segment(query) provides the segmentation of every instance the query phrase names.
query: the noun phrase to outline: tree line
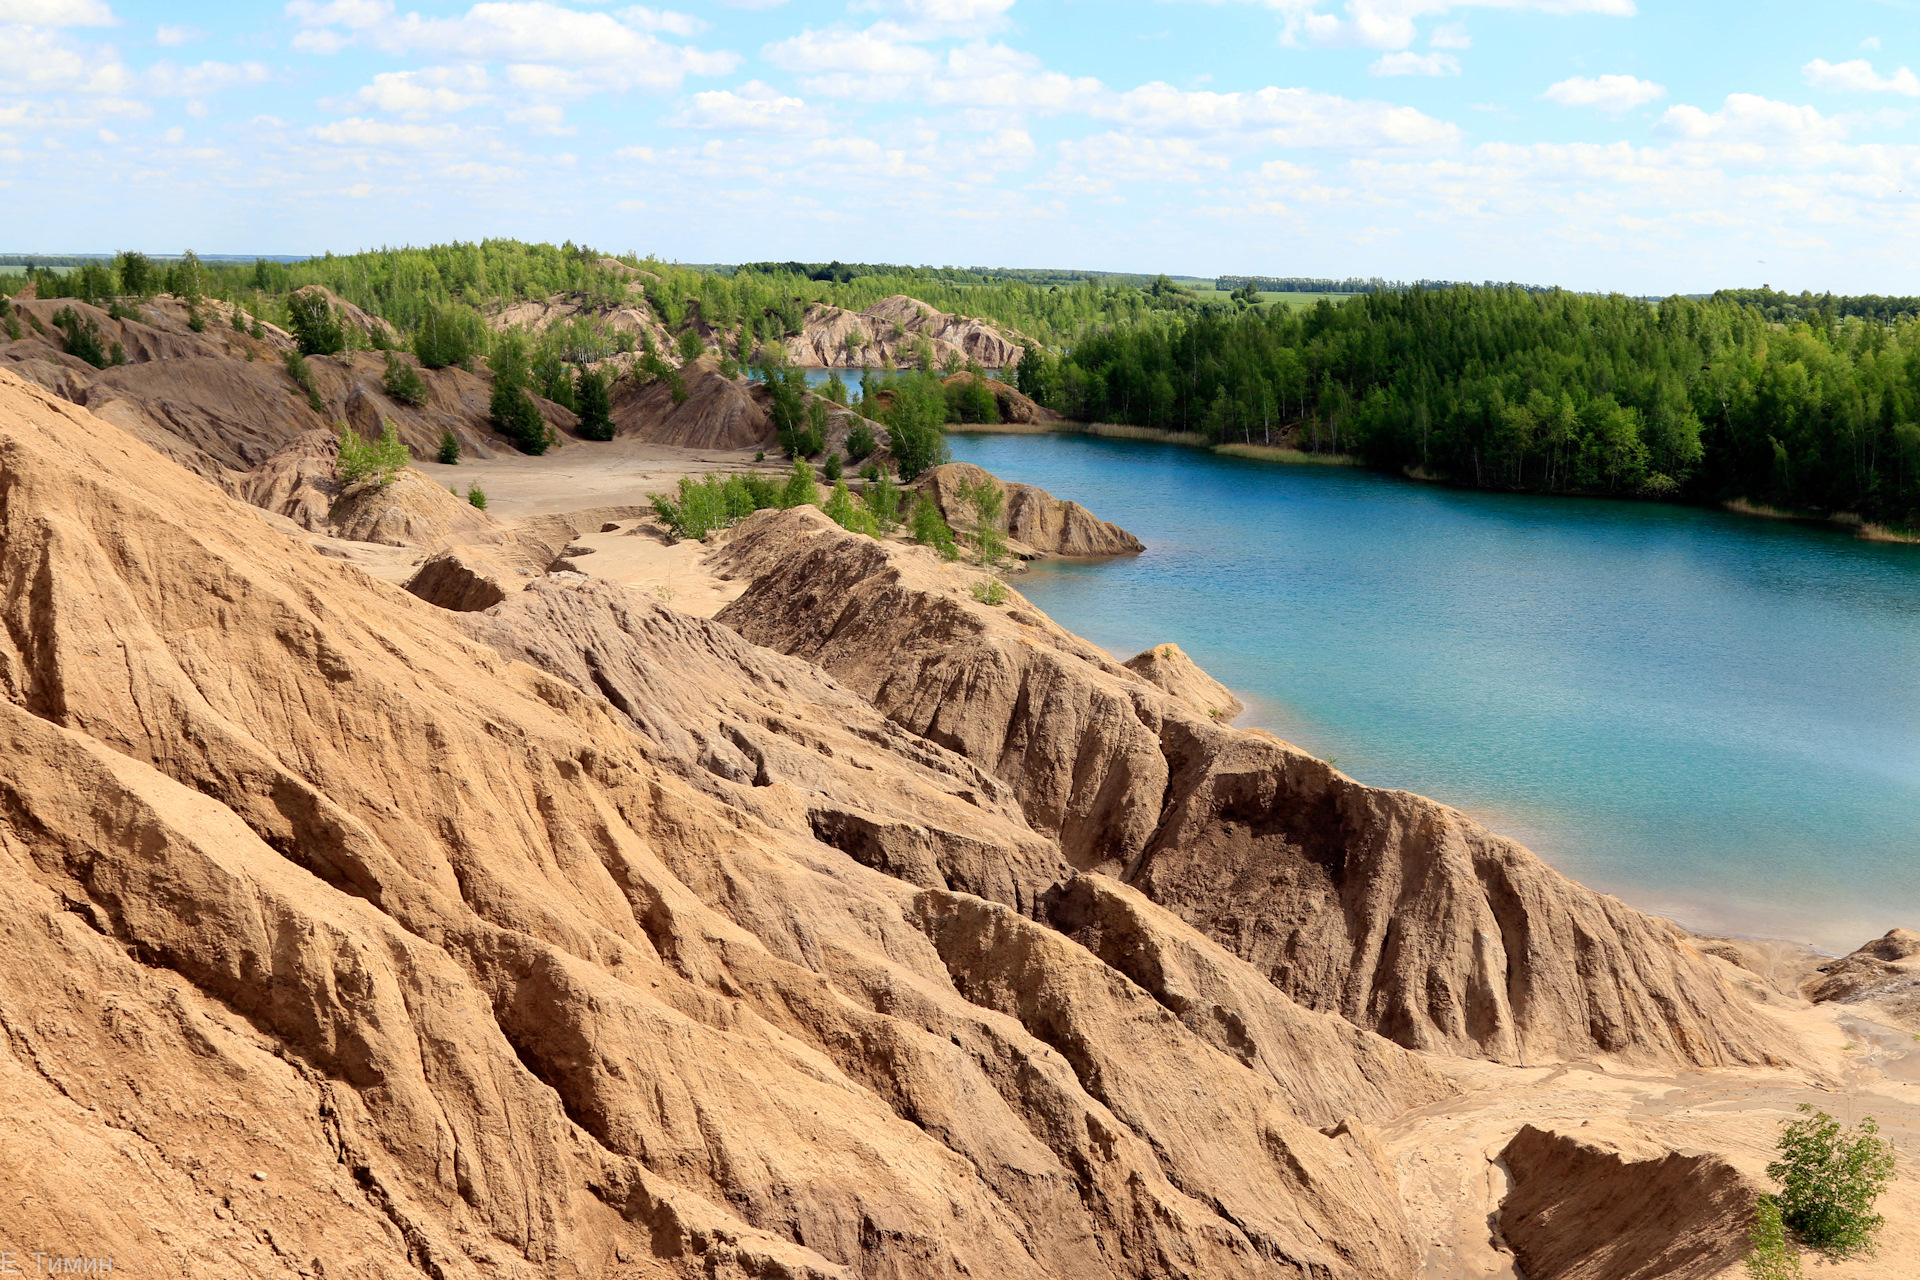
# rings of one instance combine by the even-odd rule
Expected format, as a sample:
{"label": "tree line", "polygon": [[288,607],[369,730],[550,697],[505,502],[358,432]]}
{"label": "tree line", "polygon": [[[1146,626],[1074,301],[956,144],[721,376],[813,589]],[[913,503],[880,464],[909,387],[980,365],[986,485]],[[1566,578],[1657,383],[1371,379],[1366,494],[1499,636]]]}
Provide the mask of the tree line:
{"label": "tree line", "polygon": [[1030,345],[1016,373],[1020,390],[1069,417],[1197,433],[1212,441],[1282,444],[1484,488],[1720,500],[1738,498],[1906,524],[1920,522],[1920,322],[1848,318],[1839,306],[1787,325],[1730,296],[1660,302],[1500,286],[1370,292],[1339,306],[1175,314],[1101,328],[1059,352]]}

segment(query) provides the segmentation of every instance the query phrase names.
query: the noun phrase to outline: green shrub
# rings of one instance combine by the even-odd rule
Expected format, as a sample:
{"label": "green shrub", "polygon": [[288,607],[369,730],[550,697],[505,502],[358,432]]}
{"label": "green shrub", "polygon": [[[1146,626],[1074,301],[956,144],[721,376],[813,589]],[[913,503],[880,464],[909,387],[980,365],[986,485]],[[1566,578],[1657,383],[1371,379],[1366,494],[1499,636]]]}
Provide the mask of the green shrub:
{"label": "green shrub", "polygon": [[487,498],[479,483],[470,484],[467,494],[467,500],[472,507],[483,511],[487,509]]}
{"label": "green shrub", "polygon": [[472,361],[485,347],[484,325],[478,314],[469,308],[451,303],[428,312],[413,337],[413,351],[422,366],[431,370],[455,366],[470,367]]}
{"label": "green shrub", "polygon": [[781,490],[770,482],[758,477],[732,477],[725,480],[711,473],[700,480],[684,475],[679,482],[677,503],[660,494],[650,498],[656,514],[677,537],[702,540],[715,530],[730,526],[757,509],[777,505]]}
{"label": "green shrub", "polygon": [[578,371],[575,393],[576,410],[579,416],[578,431],[586,439],[596,441],[610,441],[614,439],[615,427],[611,414],[611,380],[604,370],[583,368]]}
{"label": "green shrub", "polygon": [[884,413],[890,431],[892,451],[901,480],[910,482],[929,470],[950,460],[950,452],[943,433],[946,411],[945,389],[937,377],[924,373],[915,373],[892,381],[893,400]]}
{"label": "green shrub", "polygon": [[875,538],[881,537],[881,531],[873,513],[854,499],[844,482],[836,482],[822,509],[835,523],[852,532],[862,533]]}
{"label": "green shrub", "polygon": [[437,461],[444,465],[458,465],[461,454],[461,444],[450,428],[444,430],[437,452]]}
{"label": "green shrub", "polygon": [[16,316],[9,314],[5,316],[5,329],[10,341],[19,341],[22,336],[22,329]]}
{"label": "green shrub", "polygon": [[856,422],[848,434],[847,443],[847,453],[853,460],[857,461],[869,457],[877,450],[878,441],[870,423],[863,418]]}
{"label": "green shrub", "polygon": [[317,287],[296,292],[288,297],[289,328],[304,355],[337,354],[347,348],[347,338],[339,316],[326,294]]}
{"label": "green shrub", "polygon": [[916,542],[935,548],[947,561],[958,558],[958,550],[953,533],[935,502],[924,493],[916,497],[911,519],[912,536]]}
{"label": "green shrub", "polygon": [[203,315],[197,307],[190,307],[188,314],[188,327],[195,333],[205,333],[206,323]]}
{"label": "green shrub", "polygon": [[236,305],[230,312],[230,326],[236,332],[245,334],[248,327],[242,310]]}
{"label": "green shrub", "polygon": [[847,406],[849,393],[846,383],[837,370],[831,372],[820,393],[825,399],[842,406]]}
{"label": "green shrub", "polygon": [[70,306],[64,306],[54,315],[54,325],[64,333],[63,345],[66,352],[97,368],[105,368],[110,362],[96,322],[90,317],[81,315]]}
{"label": "green shrub", "polygon": [[117,264],[122,294],[138,299],[151,296],[158,282],[158,276],[150,258],[141,252],[125,251],[118,255]]}
{"label": "green shrub", "polygon": [[1005,583],[996,577],[987,576],[974,584],[971,591],[973,599],[977,602],[994,606],[1005,604],[1008,598],[1008,592]]}
{"label": "green shrub", "polygon": [[429,388],[415,366],[398,352],[390,352],[387,357],[382,389],[390,398],[413,407],[425,406],[430,396]]}
{"label": "green shrub", "polygon": [[899,522],[902,492],[889,475],[874,468],[876,473],[866,488],[863,496],[868,507],[873,513],[882,532],[890,532]]}
{"label": "green shrub", "polygon": [[1837,1260],[1873,1252],[1875,1238],[1885,1219],[1872,1211],[1874,1203],[1896,1172],[1893,1144],[1878,1137],[1878,1126],[1870,1116],[1850,1129],[1808,1104],[1800,1104],[1805,1118],[1784,1123],[1778,1145],[1781,1158],[1767,1166],[1767,1175],[1781,1185],[1779,1204],[1784,1223],[1800,1240]]}
{"label": "green shrub", "polygon": [[812,467],[804,459],[796,458],[786,483],[782,490],[779,506],[783,509],[789,509],[808,504],[818,505],[821,500]]}
{"label": "green shrub", "polygon": [[311,369],[303,355],[297,350],[291,350],[285,354],[285,365],[295,384],[304,391],[311,407],[317,412],[325,412],[325,404],[318,391],[316,382]]}
{"label": "green shrub", "polygon": [[1788,1238],[1779,1201],[1774,1196],[1760,1196],[1756,1204],[1756,1220],[1749,1234],[1750,1250],[1744,1264],[1752,1280],[1798,1280],[1803,1274],[1797,1252]]}
{"label": "green shrub", "polygon": [[394,423],[389,419],[384,421],[382,435],[377,441],[363,441],[349,425],[341,422],[339,451],[335,476],[345,486],[372,479],[383,487],[392,483],[400,470],[410,463],[410,454],[400,439]]}
{"label": "green shrub", "polygon": [[830,453],[825,460],[823,472],[827,481],[838,482],[844,477],[844,465],[841,456],[837,453]]}
{"label": "green shrub", "polygon": [[677,346],[683,361],[690,362],[706,353],[706,345],[699,332],[689,329],[679,336]]}
{"label": "green shrub", "polygon": [[980,563],[990,566],[996,564],[1006,555],[1007,545],[1002,526],[1005,492],[989,478],[978,482],[962,482],[959,494],[975,511],[973,536]]}
{"label": "green shrub", "polygon": [[248,332],[250,337],[256,340],[264,340],[266,336],[265,326],[256,314],[252,319]]}

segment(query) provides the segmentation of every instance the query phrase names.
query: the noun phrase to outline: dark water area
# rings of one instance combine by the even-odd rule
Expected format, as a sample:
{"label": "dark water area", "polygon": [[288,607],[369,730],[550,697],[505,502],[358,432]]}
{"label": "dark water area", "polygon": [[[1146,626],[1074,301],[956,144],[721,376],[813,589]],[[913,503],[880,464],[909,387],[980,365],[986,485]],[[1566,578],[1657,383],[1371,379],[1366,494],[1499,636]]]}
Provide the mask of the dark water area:
{"label": "dark water area", "polygon": [[1920,927],[1920,547],[1868,544],[1836,531],[1659,504],[1469,493],[1419,485],[1359,470],[1259,464],[1176,447],[1079,437],[953,435],[954,457],[1079,501],[1140,536],[1149,549],[1139,558],[1040,564],[1017,585],[1060,623],[1122,656],[1173,640],[1251,705],[1239,724],[1270,728],[1366,782],[1429,794],[1528,844],[1567,875],[1692,927],[1807,941],[1830,951],[1847,950],[1893,926]]}

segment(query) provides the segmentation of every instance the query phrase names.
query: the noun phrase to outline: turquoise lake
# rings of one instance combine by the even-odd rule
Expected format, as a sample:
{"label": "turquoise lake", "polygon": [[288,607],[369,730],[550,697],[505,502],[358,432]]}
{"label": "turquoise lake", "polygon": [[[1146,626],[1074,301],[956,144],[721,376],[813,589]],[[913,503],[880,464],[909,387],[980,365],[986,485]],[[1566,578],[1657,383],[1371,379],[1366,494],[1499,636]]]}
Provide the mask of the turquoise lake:
{"label": "turquoise lake", "polygon": [[1037,564],[1015,585],[1063,625],[1122,656],[1172,640],[1250,704],[1239,725],[1268,728],[1371,784],[1414,790],[1447,802],[1528,845],[1569,876],[1694,928],[1803,940],[1832,952],[1846,951],[1894,926],[1920,927],[1920,546],[1871,545],[1835,531],[1660,504],[1466,493],[1354,470],[1245,462],[1185,448],[1067,436],[952,435],[953,457],[1076,500],[1139,535],[1148,548],[1139,558]]}

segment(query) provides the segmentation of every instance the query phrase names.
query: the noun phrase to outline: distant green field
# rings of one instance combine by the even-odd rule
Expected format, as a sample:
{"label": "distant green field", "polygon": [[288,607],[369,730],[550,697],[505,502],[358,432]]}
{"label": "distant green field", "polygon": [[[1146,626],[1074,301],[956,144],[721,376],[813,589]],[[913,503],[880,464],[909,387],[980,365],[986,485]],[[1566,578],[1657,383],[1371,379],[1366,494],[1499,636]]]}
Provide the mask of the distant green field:
{"label": "distant green field", "polygon": [[[1257,295],[1263,304],[1275,303],[1294,309],[1309,308],[1324,297],[1337,305],[1356,295],[1337,293],[1283,292],[1263,292]],[[1211,281],[1182,279],[1177,282],[1193,290],[1202,301],[1226,300],[1230,293],[1216,289]]]}

